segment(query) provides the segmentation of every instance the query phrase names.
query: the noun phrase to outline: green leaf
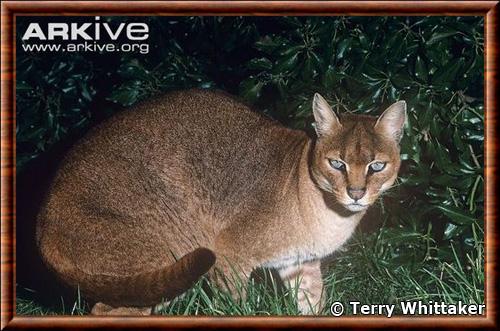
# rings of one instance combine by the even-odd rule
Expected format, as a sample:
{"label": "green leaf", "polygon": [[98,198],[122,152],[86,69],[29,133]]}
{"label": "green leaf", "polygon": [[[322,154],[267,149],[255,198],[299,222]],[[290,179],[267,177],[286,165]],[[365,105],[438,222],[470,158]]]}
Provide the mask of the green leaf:
{"label": "green leaf", "polygon": [[118,89],[112,92],[110,96],[107,99],[114,102],[122,105],[123,106],[129,106],[136,102],[138,98],[139,94],[139,90],[137,89],[121,88],[123,89]]}
{"label": "green leaf", "polygon": [[262,51],[269,54],[275,51],[280,47],[281,43],[281,41],[276,38],[272,38],[268,36],[264,36],[260,41],[255,42],[254,47],[261,51]]}
{"label": "green leaf", "polygon": [[261,90],[264,84],[264,83],[259,80],[259,79],[252,77],[250,77],[250,78],[242,82],[240,86],[240,94],[243,98],[252,103],[256,101],[260,96]]}
{"label": "green leaf", "polygon": [[450,206],[441,205],[436,207],[439,210],[445,215],[453,222],[459,225],[470,225],[477,220],[475,218],[466,211],[463,210],[456,207]]}
{"label": "green leaf", "polygon": [[16,92],[20,92],[25,91],[32,90],[32,88],[28,83],[24,81],[19,80],[17,81],[16,82]]}
{"label": "green leaf", "polygon": [[269,59],[265,58],[255,58],[250,61],[247,66],[249,69],[260,70],[268,70],[272,68],[272,63]]}
{"label": "green leaf", "polygon": [[322,81],[323,86],[328,89],[332,90],[337,87],[337,85],[342,78],[342,75],[337,72],[333,66],[328,66],[327,70],[324,73]]}
{"label": "green leaf", "polygon": [[276,65],[276,70],[280,72],[287,72],[292,70],[296,68],[298,61],[299,57],[299,53],[293,53],[288,56],[289,57],[281,58]]}
{"label": "green leaf", "polygon": [[344,56],[346,51],[351,44],[352,40],[352,38],[348,38],[343,40],[338,44],[337,49],[337,51],[336,56],[337,54],[337,59],[342,59]]}
{"label": "green leaf", "polygon": [[421,80],[425,82],[427,82],[428,76],[428,70],[424,60],[423,60],[421,56],[417,56],[416,58],[415,65],[415,76]]}
{"label": "green leaf", "polygon": [[456,224],[452,223],[448,223],[445,229],[444,234],[444,238],[442,239],[448,240],[454,237],[455,237],[463,232],[465,228],[464,226],[457,226]]}
{"label": "green leaf", "polygon": [[300,45],[298,46],[290,46],[284,50],[280,52],[281,57],[287,58],[302,51],[304,49],[304,45]]}
{"label": "green leaf", "polygon": [[125,78],[134,79],[139,79],[146,80],[150,78],[150,72],[144,68],[142,64],[138,62],[137,58],[133,60],[125,64],[124,64],[119,68],[118,73],[121,75]]}
{"label": "green leaf", "polygon": [[446,32],[442,32],[433,34],[426,42],[428,46],[430,46],[439,41],[443,39],[448,38],[457,34],[459,32],[455,31],[450,31]]}
{"label": "green leaf", "polygon": [[464,64],[465,60],[461,58],[457,60],[453,60],[445,66],[439,69],[433,74],[432,83],[435,85],[448,85],[456,80],[459,71]]}

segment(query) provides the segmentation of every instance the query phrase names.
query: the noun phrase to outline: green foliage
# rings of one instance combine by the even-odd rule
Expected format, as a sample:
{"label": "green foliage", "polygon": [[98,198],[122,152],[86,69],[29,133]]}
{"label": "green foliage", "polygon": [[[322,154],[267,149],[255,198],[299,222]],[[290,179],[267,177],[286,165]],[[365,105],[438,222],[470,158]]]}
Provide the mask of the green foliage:
{"label": "green foliage", "polygon": [[[311,103],[314,92],[320,92],[338,112],[378,114],[395,100],[406,100],[408,105],[408,123],[402,142],[403,163],[397,185],[380,199],[378,215],[364,220],[382,228],[366,238],[386,270],[429,270],[433,276],[445,262],[456,269],[458,261],[464,264],[482,242],[472,229],[482,229],[484,214],[484,145],[483,68],[484,46],[482,17],[451,17],[161,17],[107,18],[108,22],[145,21],[150,25],[150,52],[146,55],[135,53],[108,54],[26,53],[17,47],[17,152],[18,170],[67,134],[87,128],[93,121],[162,91],[190,87],[219,88],[236,94],[287,126],[309,130],[311,122]],[[26,18],[18,17],[18,27],[25,27]]]}
{"label": "green foliage", "polygon": [[21,287],[17,287],[16,310],[16,314],[23,315],[43,316],[46,315],[64,315],[79,316],[88,314],[89,310],[88,304],[82,298],[78,289],[75,295],[75,300],[70,303],[65,303],[63,298],[60,296],[60,301],[56,302],[57,298],[53,298],[54,300],[53,304],[47,307],[46,305],[41,305],[32,299],[36,296],[36,292],[32,290],[26,289]]}

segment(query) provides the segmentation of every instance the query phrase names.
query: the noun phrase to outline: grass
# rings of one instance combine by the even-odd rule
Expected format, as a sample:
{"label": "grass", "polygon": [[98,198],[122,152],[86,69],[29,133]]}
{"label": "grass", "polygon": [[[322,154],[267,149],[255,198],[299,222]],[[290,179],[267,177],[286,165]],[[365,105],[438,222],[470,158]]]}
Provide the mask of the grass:
{"label": "grass", "polygon": [[82,298],[79,291],[77,291],[75,301],[69,304],[65,303],[63,298],[61,296],[59,301],[55,301],[48,304],[41,304],[35,299],[37,295],[35,291],[17,286],[16,309],[16,313],[19,315],[41,316],[52,315],[70,315],[75,316],[80,315],[80,316],[88,314],[90,310],[87,303]]}
{"label": "grass", "polygon": [[[453,253],[452,260],[446,261],[432,257],[424,252],[420,261],[409,263],[398,263],[398,257],[388,253],[398,249],[390,242],[398,242],[398,238],[389,240],[382,231],[369,235],[358,232],[343,251],[339,252],[329,260],[324,271],[325,291],[327,304],[322,314],[328,315],[330,305],[336,301],[347,303],[351,301],[358,301],[362,303],[387,304],[416,300],[452,303],[462,302],[484,304],[484,251],[483,234],[479,226],[474,226],[474,248],[468,253],[460,255],[456,247],[450,247]],[[230,296],[214,287],[205,279],[200,280],[193,288],[180,297],[165,305],[158,313],[164,315],[203,315],[234,316],[299,315],[296,304],[297,289],[285,290],[273,272],[264,272],[252,279],[247,286],[247,299],[243,302],[235,302]],[[77,293],[75,301],[69,304],[57,299],[50,305],[41,305],[35,298],[37,294],[19,287],[16,306],[18,315],[51,315],[55,314],[76,315],[88,315],[89,307]],[[421,235],[422,247],[429,247],[429,237]],[[353,314],[346,304],[346,314]],[[396,304],[396,314],[401,313],[398,308]]]}

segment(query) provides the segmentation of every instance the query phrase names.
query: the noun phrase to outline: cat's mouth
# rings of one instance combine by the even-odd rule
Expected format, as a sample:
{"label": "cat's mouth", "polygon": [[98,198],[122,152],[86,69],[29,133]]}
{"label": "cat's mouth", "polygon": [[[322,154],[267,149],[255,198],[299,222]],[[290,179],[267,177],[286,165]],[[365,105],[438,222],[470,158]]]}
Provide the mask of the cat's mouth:
{"label": "cat's mouth", "polygon": [[352,203],[348,204],[345,204],[344,207],[350,211],[355,212],[361,211],[367,209],[369,205],[360,204],[358,203]]}

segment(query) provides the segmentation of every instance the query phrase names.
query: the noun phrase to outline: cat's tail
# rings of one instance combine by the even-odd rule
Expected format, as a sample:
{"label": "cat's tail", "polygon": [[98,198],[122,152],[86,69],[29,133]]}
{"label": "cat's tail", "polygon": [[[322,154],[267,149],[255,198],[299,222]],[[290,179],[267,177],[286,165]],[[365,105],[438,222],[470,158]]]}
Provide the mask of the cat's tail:
{"label": "cat's tail", "polygon": [[[210,250],[206,248],[198,248],[193,251],[185,255],[174,263],[162,268],[144,273],[120,278],[112,277],[111,279],[101,276],[101,286],[97,286],[106,294],[101,301],[115,306],[148,306],[157,304],[164,300],[170,300],[190,289],[214,264],[216,259],[214,253]],[[95,293],[97,297],[102,296],[99,293]]]}
{"label": "cat's tail", "polygon": [[[166,266],[161,266],[157,269],[133,275],[99,274],[87,274],[81,271],[66,273],[59,273],[59,275],[66,283],[79,288],[84,297],[91,301],[100,302],[117,307],[143,307],[156,305],[164,300],[170,300],[190,289],[201,276],[208,272],[215,262],[215,254],[207,248],[198,248],[185,255],[174,263]],[[79,275],[73,278],[69,274]]]}

